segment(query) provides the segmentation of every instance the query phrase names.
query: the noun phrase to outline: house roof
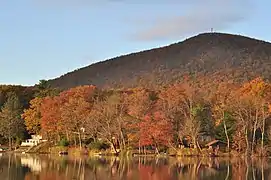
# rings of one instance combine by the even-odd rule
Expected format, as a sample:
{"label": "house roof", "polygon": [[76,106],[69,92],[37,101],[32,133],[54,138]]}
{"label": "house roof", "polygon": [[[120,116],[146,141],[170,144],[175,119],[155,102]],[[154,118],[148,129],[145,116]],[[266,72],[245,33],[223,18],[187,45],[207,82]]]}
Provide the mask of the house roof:
{"label": "house roof", "polygon": [[10,147],[6,145],[0,145],[0,148],[5,148],[3,149],[8,148]]}
{"label": "house roof", "polygon": [[205,145],[206,146],[210,146],[217,143],[222,143],[227,144],[225,142],[218,140],[214,140],[210,142]]}

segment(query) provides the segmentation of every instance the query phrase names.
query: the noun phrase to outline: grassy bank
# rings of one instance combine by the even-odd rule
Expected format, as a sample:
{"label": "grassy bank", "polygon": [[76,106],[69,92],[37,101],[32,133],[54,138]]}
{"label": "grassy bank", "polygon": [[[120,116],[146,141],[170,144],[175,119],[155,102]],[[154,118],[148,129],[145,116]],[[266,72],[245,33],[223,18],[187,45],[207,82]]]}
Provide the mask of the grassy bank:
{"label": "grassy bank", "polygon": [[[80,148],[76,146],[66,146],[54,145],[49,143],[45,143],[38,146],[33,147],[30,151],[26,152],[27,153],[46,154],[44,153],[51,154],[61,154],[59,153],[79,156],[83,155],[92,156],[118,156],[122,157],[127,156],[133,157],[131,156],[162,156],[185,157],[230,157],[228,156],[235,157],[241,157],[245,156],[245,152],[237,152],[233,150],[229,153],[221,151],[219,151],[215,152],[209,149],[182,148],[174,149],[176,148],[169,148],[166,150],[158,154],[151,150],[146,151],[139,153],[140,152],[136,149],[131,149],[121,150],[120,149],[118,153],[116,153],[109,148],[110,149],[100,149],[92,148],[88,147]],[[256,152],[253,156],[257,157],[258,156],[259,156]]]}

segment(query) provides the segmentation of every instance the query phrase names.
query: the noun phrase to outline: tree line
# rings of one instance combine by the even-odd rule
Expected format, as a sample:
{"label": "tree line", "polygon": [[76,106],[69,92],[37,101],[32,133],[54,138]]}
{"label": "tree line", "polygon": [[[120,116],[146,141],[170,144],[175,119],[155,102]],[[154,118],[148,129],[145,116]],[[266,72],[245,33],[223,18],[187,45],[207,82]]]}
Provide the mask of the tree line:
{"label": "tree line", "polygon": [[18,96],[10,93],[2,106],[0,115],[1,121],[0,135],[10,143],[20,137],[19,132],[26,134],[41,134],[47,139],[56,143],[64,140],[79,147],[95,142],[103,142],[110,145],[116,153],[130,149],[154,147],[157,153],[162,150],[169,148],[176,150],[184,146],[201,150],[204,141],[202,137],[209,137],[223,141],[227,144],[227,151],[233,151],[250,155],[266,155],[269,151],[271,136],[270,120],[271,106],[271,83],[258,78],[244,84],[229,82],[216,82],[212,84],[201,83],[201,79],[185,78],[182,82],[154,89],[139,87],[127,89],[100,89],[92,85],[80,86],[62,91],[50,88],[45,82],[41,82],[32,98],[24,108],[20,105]]}

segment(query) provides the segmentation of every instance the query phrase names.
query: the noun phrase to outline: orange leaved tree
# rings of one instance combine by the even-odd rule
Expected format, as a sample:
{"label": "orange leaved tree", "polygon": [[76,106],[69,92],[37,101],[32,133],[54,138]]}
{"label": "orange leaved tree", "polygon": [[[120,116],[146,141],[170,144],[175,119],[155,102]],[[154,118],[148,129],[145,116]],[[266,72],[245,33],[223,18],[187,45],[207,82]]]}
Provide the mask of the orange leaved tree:
{"label": "orange leaved tree", "polygon": [[[244,136],[246,140],[246,152],[247,156],[250,152],[253,154],[255,153],[256,139],[256,132],[258,129],[261,130],[261,151],[263,154],[264,146],[264,138],[266,122],[267,118],[270,117],[270,112],[268,108],[270,102],[271,92],[271,88],[270,84],[265,82],[262,78],[257,78],[245,84],[236,92],[235,98],[234,109],[235,109],[234,113],[239,122],[241,129],[244,133]],[[248,135],[252,133],[252,137]]]}
{"label": "orange leaved tree", "polygon": [[25,109],[23,115],[22,113],[22,117],[25,121],[26,128],[30,133],[39,134],[41,130],[41,114],[40,109],[43,99],[38,97],[33,99],[30,102],[30,107],[27,109]]}

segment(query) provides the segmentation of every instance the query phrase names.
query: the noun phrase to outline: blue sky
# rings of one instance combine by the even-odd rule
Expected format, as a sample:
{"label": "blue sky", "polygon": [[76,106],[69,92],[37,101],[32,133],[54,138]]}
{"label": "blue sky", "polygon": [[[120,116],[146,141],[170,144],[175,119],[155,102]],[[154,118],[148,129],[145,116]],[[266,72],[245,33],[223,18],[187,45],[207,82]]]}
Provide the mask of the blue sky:
{"label": "blue sky", "polygon": [[227,0],[204,0],[179,0],[148,0],[148,2],[141,0],[133,1],[127,0],[8,0],[1,0],[0,6],[0,84],[14,84],[33,85],[41,79],[49,79],[54,78],[73,70],[105,59],[146,49],[167,45],[197,34],[208,31],[213,27],[215,31],[246,35],[271,42],[271,10],[270,12],[271,2],[267,0]]}

